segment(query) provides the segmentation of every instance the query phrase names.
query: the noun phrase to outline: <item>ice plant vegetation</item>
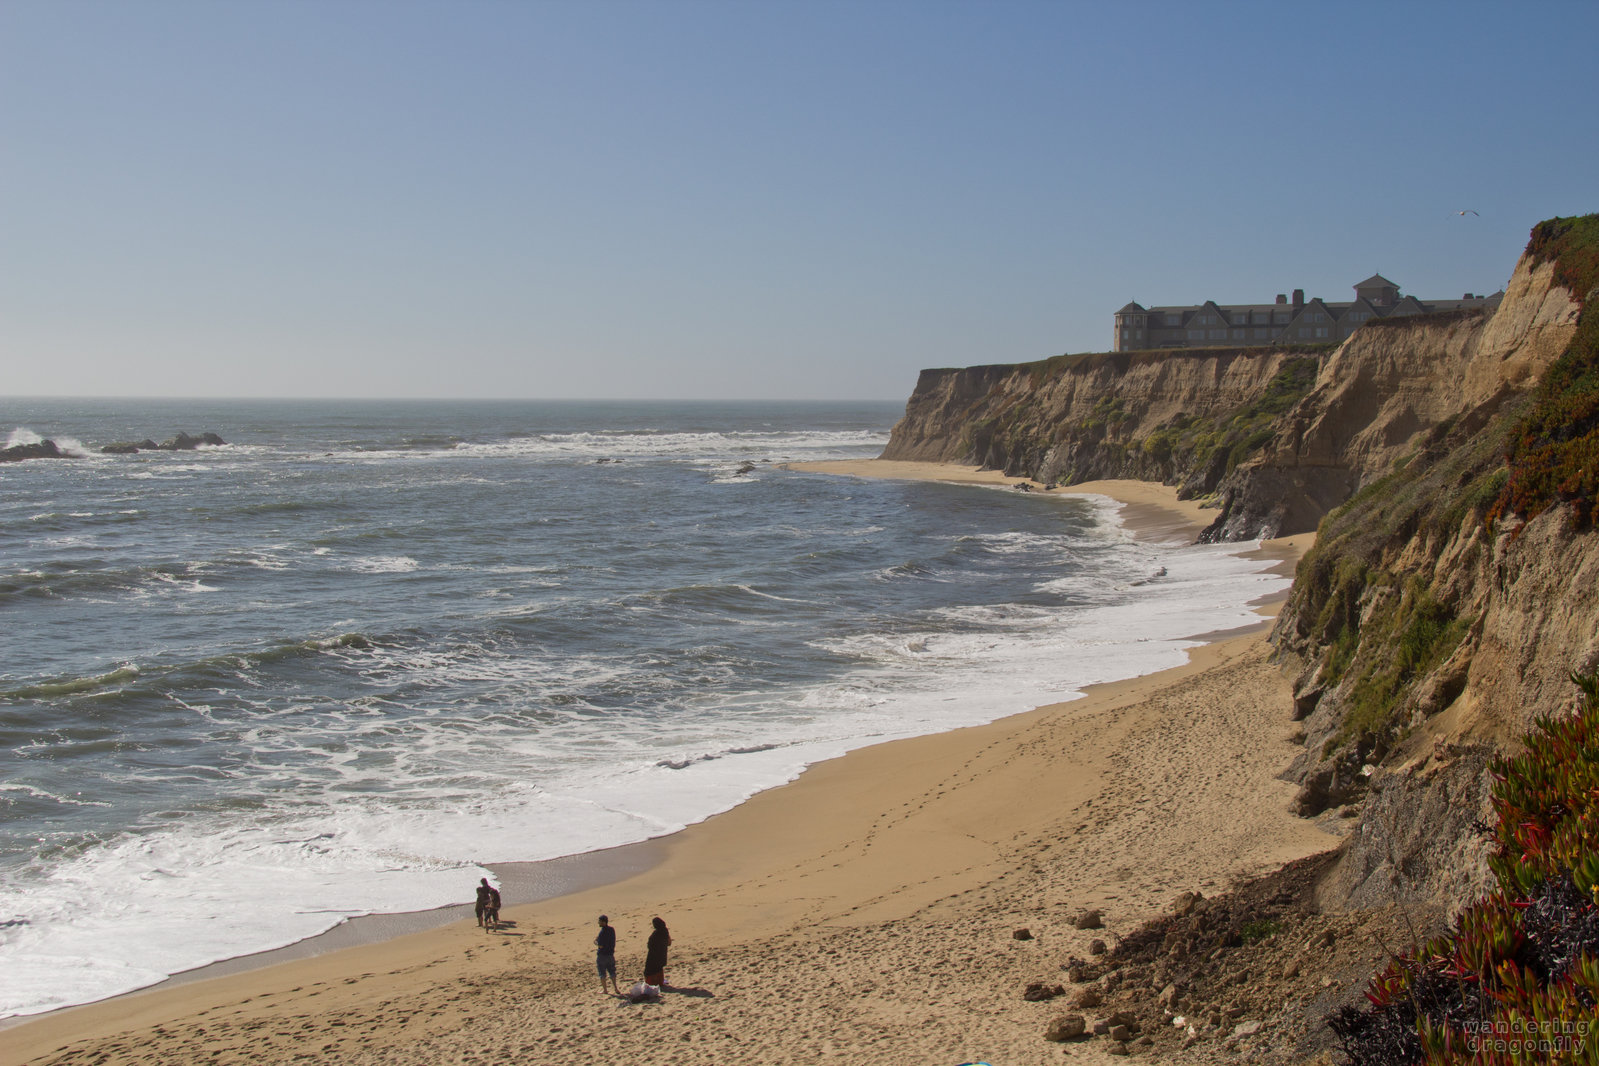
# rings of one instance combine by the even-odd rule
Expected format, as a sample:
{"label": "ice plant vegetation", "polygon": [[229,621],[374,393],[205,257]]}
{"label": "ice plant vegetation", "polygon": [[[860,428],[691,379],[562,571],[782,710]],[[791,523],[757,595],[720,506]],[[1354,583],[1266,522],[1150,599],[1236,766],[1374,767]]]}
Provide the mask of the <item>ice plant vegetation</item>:
{"label": "ice plant vegetation", "polygon": [[1493,850],[1490,861],[1498,889],[1461,913],[1449,934],[1430,940],[1393,962],[1371,981],[1366,1009],[1345,1008],[1330,1021],[1351,1064],[1470,1063],[1492,1066],[1535,1063],[1599,1063],[1599,791],[1599,672],[1573,675],[1581,694],[1574,713],[1543,719],[1524,739],[1524,753],[1495,762]]}

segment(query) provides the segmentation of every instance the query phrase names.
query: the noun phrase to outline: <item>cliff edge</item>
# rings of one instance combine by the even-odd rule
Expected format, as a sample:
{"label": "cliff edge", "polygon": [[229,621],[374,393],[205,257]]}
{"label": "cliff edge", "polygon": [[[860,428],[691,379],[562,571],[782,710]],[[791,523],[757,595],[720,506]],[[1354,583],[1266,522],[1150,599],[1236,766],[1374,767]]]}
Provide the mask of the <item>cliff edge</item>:
{"label": "cliff edge", "polygon": [[881,458],[974,464],[1047,483],[1112,478],[1155,480],[1177,486],[1183,498],[1215,496],[1221,510],[1205,539],[1238,540],[1311,531],[1325,514],[1384,473],[1420,439],[1446,421],[1489,418],[1506,398],[1529,389],[1571,341],[1579,310],[1578,299],[1556,279],[1554,262],[1523,256],[1498,312],[1450,312],[1373,322],[1338,347],[1219,348],[1069,355],[1032,363],[924,370]]}

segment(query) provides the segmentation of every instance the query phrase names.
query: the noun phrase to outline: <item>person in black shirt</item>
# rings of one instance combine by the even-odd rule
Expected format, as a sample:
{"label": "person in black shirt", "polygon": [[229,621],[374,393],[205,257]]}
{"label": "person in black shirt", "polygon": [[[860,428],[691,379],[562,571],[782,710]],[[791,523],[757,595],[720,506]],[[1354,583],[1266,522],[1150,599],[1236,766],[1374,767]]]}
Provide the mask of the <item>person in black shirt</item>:
{"label": "person in black shirt", "polygon": [[486,928],[497,931],[499,926],[499,918],[502,901],[499,891],[491,885],[489,889],[490,896],[484,922]]}
{"label": "person in black shirt", "polygon": [[[498,909],[498,893],[489,883],[486,878],[482,878],[476,890],[476,899],[475,910],[478,926],[487,927],[491,922],[490,914]],[[497,912],[493,917],[497,921]]]}
{"label": "person in black shirt", "polygon": [[606,990],[606,976],[609,975],[612,991],[617,995],[621,995],[617,981],[617,967],[615,957],[616,932],[608,923],[608,917],[602,914],[598,920],[600,930],[594,942],[597,950],[596,963],[601,983],[602,993]]}

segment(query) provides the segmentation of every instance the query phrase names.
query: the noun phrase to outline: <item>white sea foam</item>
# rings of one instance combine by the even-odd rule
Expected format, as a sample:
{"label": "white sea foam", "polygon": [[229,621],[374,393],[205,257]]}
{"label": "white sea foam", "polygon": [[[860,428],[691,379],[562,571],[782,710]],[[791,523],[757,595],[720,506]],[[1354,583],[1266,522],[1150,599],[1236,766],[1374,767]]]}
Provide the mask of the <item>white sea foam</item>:
{"label": "white sea foam", "polygon": [[148,583],[135,591],[134,596],[155,596],[175,593],[203,593],[220,591],[219,586],[206,584],[197,578],[186,577],[160,572],[154,572],[149,575]]}
{"label": "white sea foam", "polygon": [[[458,899],[463,878],[448,865],[374,849],[340,849],[338,836],[291,839],[311,826],[284,826],[289,837],[251,826],[197,824],[124,840],[54,866],[45,882],[0,882],[0,913],[9,923],[0,929],[0,946],[7,960],[1,984],[7,1014],[27,1014],[149,985],[173,973],[218,959],[290,943],[323,931],[352,914],[443,904]],[[338,902],[358,895],[362,902],[351,907]]]}
{"label": "white sea foam", "polygon": [[866,449],[881,449],[887,442],[887,435],[877,431],[741,432],[669,432],[621,431],[554,433],[481,442],[461,442],[445,447],[350,450],[339,454],[347,460],[370,464],[403,461],[429,461],[444,457],[467,459],[494,458],[529,458],[581,460],[676,459],[699,461],[712,458],[734,461],[780,461],[857,457]]}
{"label": "white sea foam", "polygon": [[415,571],[419,565],[416,559],[406,556],[374,556],[353,559],[347,568],[357,572],[370,573],[400,573]]}

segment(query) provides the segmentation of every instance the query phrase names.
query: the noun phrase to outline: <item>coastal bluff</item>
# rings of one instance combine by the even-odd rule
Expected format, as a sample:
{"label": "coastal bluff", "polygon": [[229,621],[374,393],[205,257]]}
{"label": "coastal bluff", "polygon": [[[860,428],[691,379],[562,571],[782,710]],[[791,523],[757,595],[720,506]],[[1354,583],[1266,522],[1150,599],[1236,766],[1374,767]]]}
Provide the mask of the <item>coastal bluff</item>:
{"label": "coastal bluff", "polygon": [[1444,312],[1370,324],[1337,347],[1203,348],[1067,355],[1030,363],[924,370],[882,455],[883,459],[973,464],[1050,484],[1121,477],[1175,485],[1183,499],[1212,497],[1219,510],[1204,539],[1243,540],[1312,531],[1324,515],[1375,480],[1440,424],[1486,419],[1511,396],[1527,391],[1570,342],[1580,310],[1579,297],[1556,280],[1554,263],[1523,255],[1499,309]]}

